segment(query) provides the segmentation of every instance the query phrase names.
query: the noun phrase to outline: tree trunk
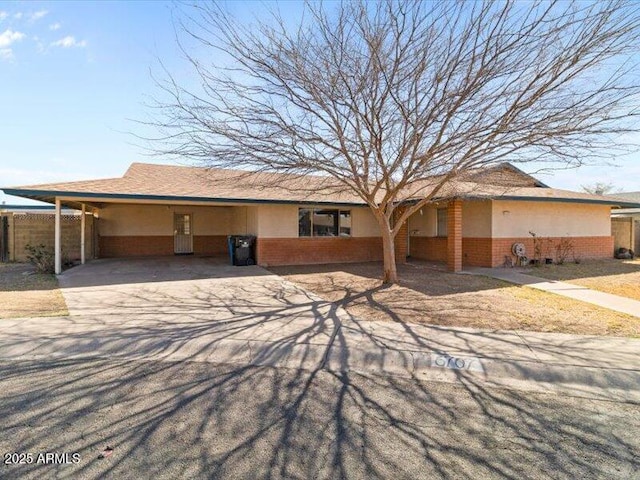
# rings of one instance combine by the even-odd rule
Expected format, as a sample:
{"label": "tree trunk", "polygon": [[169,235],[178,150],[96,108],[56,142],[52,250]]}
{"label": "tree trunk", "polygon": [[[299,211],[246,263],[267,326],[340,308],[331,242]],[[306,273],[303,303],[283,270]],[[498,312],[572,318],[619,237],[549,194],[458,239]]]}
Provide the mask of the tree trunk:
{"label": "tree trunk", "polygon": [[384,267],[383,284],[393,284],[398,282],[398,278],[397,271],[395,253],[395,239],[390,230],[389,226],[382,228],[383,256]]}

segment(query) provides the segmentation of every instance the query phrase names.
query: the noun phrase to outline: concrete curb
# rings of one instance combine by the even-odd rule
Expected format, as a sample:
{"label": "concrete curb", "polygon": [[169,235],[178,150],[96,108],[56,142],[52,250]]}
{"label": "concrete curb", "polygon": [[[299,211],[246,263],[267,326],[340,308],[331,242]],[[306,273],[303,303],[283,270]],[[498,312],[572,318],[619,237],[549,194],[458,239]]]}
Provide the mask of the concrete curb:
{"label": "concrete curb", "polygon": [[12,345],[0,341],[0,359],[13,361],[36,360],[59,360],[93,358],[164,361],[187,361],[250,366],[264,366],[312,371],[322,369],[341,374],[389,375],[428,381],[455,383],[482,388],[493,387],[548,393],[576,395],[599,399],[640,403],[640,371],[615,368],[599,368],[580,365],[560,365],[536,361],[487,358],[460,353],[445,354],[414,350],[396,350],[383,347],[360,348],[342,344],[323,345],[306,343],[288,344],[272,342],[225,339],[221,340],[203,338],[178,344],[165,340],[101,345],[99,341],[84,343],[45,340]]}

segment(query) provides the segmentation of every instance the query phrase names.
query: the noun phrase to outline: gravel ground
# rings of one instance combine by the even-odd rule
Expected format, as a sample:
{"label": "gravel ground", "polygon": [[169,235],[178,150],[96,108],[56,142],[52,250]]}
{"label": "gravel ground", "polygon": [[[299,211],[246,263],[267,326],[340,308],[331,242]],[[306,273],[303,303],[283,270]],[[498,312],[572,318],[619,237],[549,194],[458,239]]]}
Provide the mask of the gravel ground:
{"label": "gravel ground", "polygon": [[272,267],[270,270],[330,301],[337,303],[362,320],[382,320],[447,326],[565,333],[591,335],[640,336],[640,319],[578,301],[526,287],[515,286],[498,280],[480,276],[453,274],[445,271],[442,266],[425,262],[414,261],[399,267],[400,283],[389,287],[381,285],[381,264],[372,263],[282,267]]}

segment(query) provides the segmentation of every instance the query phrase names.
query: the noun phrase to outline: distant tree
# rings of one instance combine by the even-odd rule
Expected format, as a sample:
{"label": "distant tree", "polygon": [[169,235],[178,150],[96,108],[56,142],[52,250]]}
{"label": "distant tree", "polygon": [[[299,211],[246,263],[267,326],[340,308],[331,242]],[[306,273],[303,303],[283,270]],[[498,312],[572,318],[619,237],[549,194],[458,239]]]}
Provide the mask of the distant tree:
{"label": "distant tree", "polygon": [[[638,114],[638,76],[633,76],[640,38],[640,2],[608,1],[578,2],[452,1],[362,0],[333,3],[309,2],[298,25],[293,29],[277,14],[249,25],[236,20],[218,3],[196,3],[181,23],[184,42],[198,41],[198,52],[211,51],[206,57],[182,48],[199,80],[198,88],[190,89],[168,71],[149,123],[160,129],[154,148],[158,152],[221,167],[327,175],[368,204],[379,226],[384,248],[384,282],[396,282],[395,238],[406,219],[435,197],[442,195],[469,170],[495,165],[506,160],[516,164],[546,161],[549,167],[575,167],[613,151],[617,134],[636,130],[629,119]],[[404,202],[411,195],[413,203]]]}
{"label": "distant tree", "polygon": [[612,183],[602,182],[597,182],[590,185],[582,185],[583,192],[584,191],[591,194],[600,195],[605,195],[617,191],[616,187]]}

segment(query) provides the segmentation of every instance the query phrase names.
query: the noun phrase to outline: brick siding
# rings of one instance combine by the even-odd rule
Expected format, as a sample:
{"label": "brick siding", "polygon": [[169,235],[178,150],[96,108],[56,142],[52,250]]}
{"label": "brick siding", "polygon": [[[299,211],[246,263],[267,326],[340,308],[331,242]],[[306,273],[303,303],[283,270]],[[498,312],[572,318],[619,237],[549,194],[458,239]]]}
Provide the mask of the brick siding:
{"label": "brick siding", "polygon": [[99,241],[99,257],[104,258],[121,257],[174,255],[174,240],[173,236],[100,236]]}
{"label": "brick siding", "polygon": [[215,236],[194,235],[193,242],[194,254],[199,255],[219,255],[228,253],[227,236],[223,236],[219,235]]}
{"label": "brick siding", "polygon": [[[532,237],[514,238],[479,238],[467,237],[462,239],[462,264],[470,266],[498,267],[504,264],[505,256],[511,257],[511,248],[514,243],[524,243],[528,258],[533,258],[534,245]],[[573,243],[575,255],[582,259],[609,258],[613,257],[613,237],[605,236],[597,236],[595,237],[566,237]],[[411,237],[411,257],[431,261],[447,262],[448,257],[447,237]],[[555,246],[562,238],[554,236],[551,241],[550,257],[555,259]],[[570,255],[567,261],[573,261],[573,255]]]}
{"label": "brick siding", "polygon": [[463,265],[474,266],[489,266],[489,261],[492,257],[492,238],[481,238],[463,237],[462,242],[462,261]]}
{"label": "brick siding", "polygon": [[412,258],[415,258],[429,261],[446,262],[447,260],[447,237],[424,237],[412,236],[410,240],[410,253]]}
{"label": "brick siding", "polygon": [[[407,244],[408,226],[406,220],[401,227],[398,233],[395,238],[395,253],[396,263],[405,263],[408,253],[407,248]],[[400,206],[395,212],[395,217],[397,218],[403,213],[404,209]]]}
{"label": "brick siding", "polygon": [[448,203],[447,214],[447,266],[450,271],[458,272],[462,270],[462,200],[454,200]]}
{"label": "brick siding", "polygon": [[[614,247],[614,238],[611,236],[591,236],[587,237],[566,237],[572,242],[575,255],[582,259],[609,258],[613,257]],[[534,257],[534,246],[532,237],[525,237],[521,238],[496,238],[492,239],[492,247],[491,266],[495,267],[504,265],[505,256],[512,256],[511,251],[513,243],[524,243],[526,250],[526,256],[530,259]],[[562,237],[550,237],[551,245],[549,257],[555,258],[555,247]],[[573,257],[571,254],[566,261],[573,261]],[[543,257],[547,255],[543,248]]]}
{"label": "brick siding", "polygon": [[378,237],[324,237],[320,238],[257,238],[257,261],[260,266],[292,265],[378,261],[382,260],[382,240]]}

